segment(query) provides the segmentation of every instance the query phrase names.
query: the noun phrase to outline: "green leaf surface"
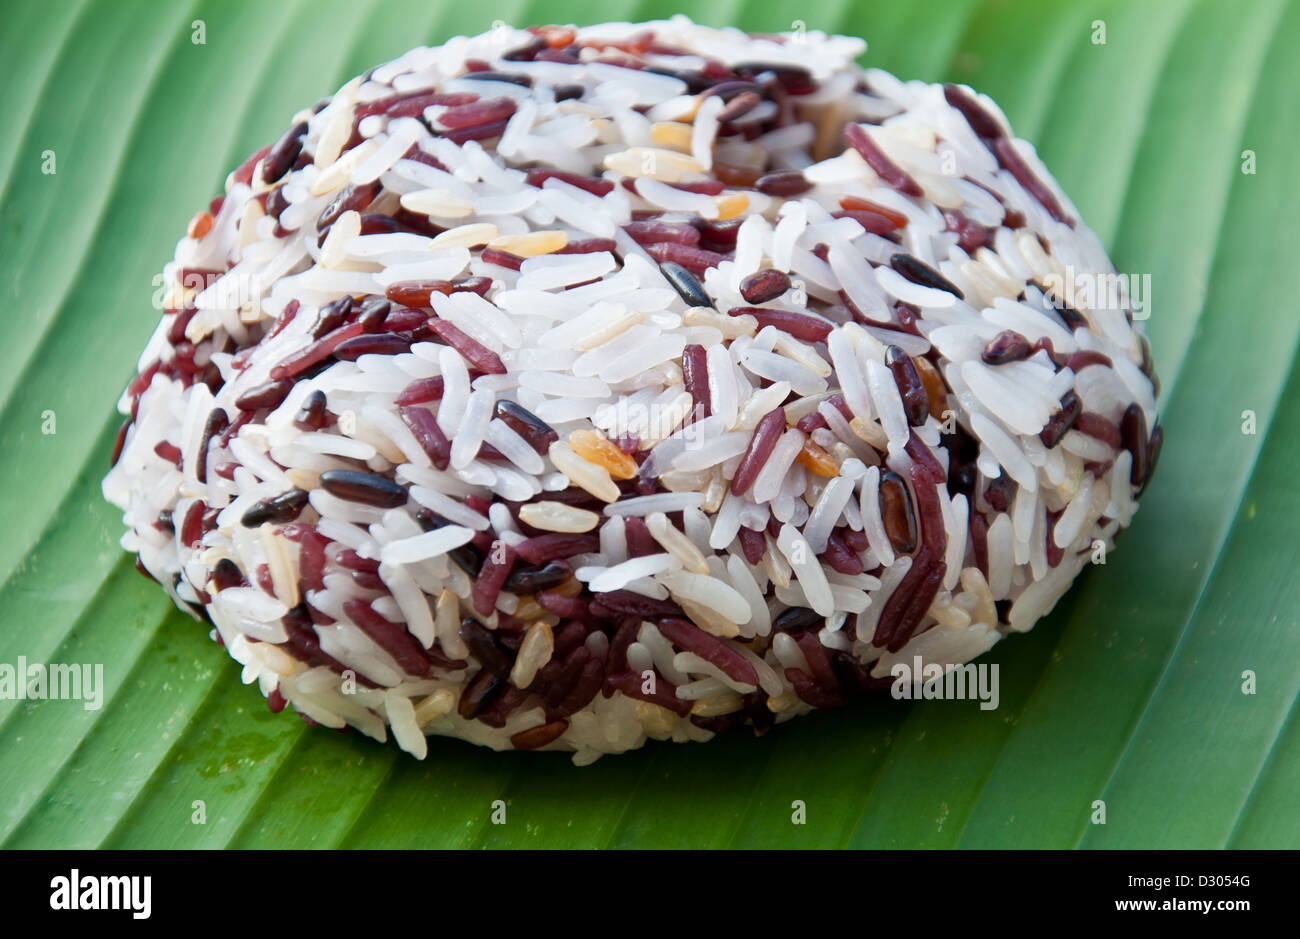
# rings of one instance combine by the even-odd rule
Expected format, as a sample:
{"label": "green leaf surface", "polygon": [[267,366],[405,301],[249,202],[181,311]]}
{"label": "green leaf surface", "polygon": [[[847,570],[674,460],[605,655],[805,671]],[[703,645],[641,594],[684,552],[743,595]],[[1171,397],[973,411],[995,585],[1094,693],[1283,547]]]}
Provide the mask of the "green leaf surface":
{"label": "green leaf surface", "polygon": [[[1300,237],[1299,1],[968,0],[798,3],[594,0],[452,3],[427,0],[199,0],[12,0],[0,7],[0,58],[9,68],[0,107],[0,289],[8,326],[0,357],[0,661],[102,663],[103,703],[0,700],[0,844],[6,847],[1300,847],[1300,597],[1295,468],[1300,459],[1300,267],[1292,256]],[[885,696],[844,712],[814,714],[758,739],[729,734],[705,745],[655,745],[578,770],[561,754],[500,754],[433,737],[428,760],[273,714],[203,627],[177,611],[117,547],[121,523],[98,491],[118,421],[113,406],[154,324],[153,281],[192,212],[218,191],[228,169],[279,132],[293,112],[404,49],[493,25],[653,18],[677,13],[758,31],[806,27],[862,35],[871,45],[863,61],[911,79],[963,81],[991,94],[1049,165],[1124,272],[1151,275],[1151,340],[1159,373],[1166,452],[1137,519],[1105,566],[1092,567],[1035,631],[999,644],[986,660],[1000,667],[1000,707],[984,713],[971,702],[897,702]],[[507,824],[492,824],[492,803],[507,803]],[[1106,802],[1106,825],[1092,824],[1094,801]],[[806,806],[806,824],[791,824],[796,802]],[[207,42],[191,41],[201,19]],[[1258,172],[1242,172],[1250,150]]]}

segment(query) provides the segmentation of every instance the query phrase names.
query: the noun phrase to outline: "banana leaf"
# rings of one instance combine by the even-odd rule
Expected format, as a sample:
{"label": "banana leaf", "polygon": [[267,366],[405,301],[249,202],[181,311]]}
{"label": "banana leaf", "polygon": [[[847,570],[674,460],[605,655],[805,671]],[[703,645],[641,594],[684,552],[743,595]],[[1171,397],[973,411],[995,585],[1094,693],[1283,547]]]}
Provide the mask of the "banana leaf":
{"label": "banana leaf", "polygon": [[[199,0],[11,0],[0,7],[0,59],[7,69],[0,102],[0,280],[5,330],[0,362],[0,662],[102,663],[102,703],[0,699],[0,843],[5,847],[1295,847],[1300,845],[1300,628],[1295,468],[1300,458],[1300,375],[1295,371],[1300,296],[1300,151],[1300,3],[1281,0],[967,0],[771,3],[756,0],[449,3],[443,0]],[[493,25],[659,18],[677,13],[757,31],[804,28],[859,34],[871,44],[863,60],[910,79],[964,81],[999,100],[1019,135],[1032,141],[1124,271],[1151,275],[1150,334],[1159,376],[1166,451],[1134,525],[1033,632],[1001,642],[985,660],[1000,665],[1000,707],[983,712],[968,701],[877,701],[802,718],[758,739],[735,733],[702,745],[656,744],[579,770],[562,754],[499,754],[435,737],[423,763],[389,746],[274,715],[203,626],[180,613],[117,546],[121,521],[98,492],[118,422],[113,405],[156,321],[153,280],[192,213],[218,191],[227,171],[281,130],[292,113],[404,49]],[[506,823],[493,824],[495,800],[506,803]]]}

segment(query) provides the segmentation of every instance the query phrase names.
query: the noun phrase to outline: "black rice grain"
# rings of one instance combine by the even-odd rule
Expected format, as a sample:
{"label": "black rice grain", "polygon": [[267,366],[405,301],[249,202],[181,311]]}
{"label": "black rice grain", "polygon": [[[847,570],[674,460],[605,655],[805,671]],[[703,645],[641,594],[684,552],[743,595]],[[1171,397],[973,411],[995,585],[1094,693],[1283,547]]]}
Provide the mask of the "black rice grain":
{"label": "black rice grain", "polygon": [[911,255],[903,253],[896,253],[890,257],[890,266],[905,278],[919,285],[948,292],[960,299],[964,299],[964,293],[935,270]]}
{"label": "black rice grain", "polygon": [[304,490],[295,488],[275,496],[258,501],[248,508],[240,519],[243,527],[254,528],[266,523],[283,523],[293,521],[308,503],[308,493]]}
{"label": "black rice grain", "polygon": [[408,494],[404,488],[392,480],[378,474],[349,470],[326,470],[320,474],[321,485],[328,493],[342,499],[382,508],[395,508],[406,504]]}

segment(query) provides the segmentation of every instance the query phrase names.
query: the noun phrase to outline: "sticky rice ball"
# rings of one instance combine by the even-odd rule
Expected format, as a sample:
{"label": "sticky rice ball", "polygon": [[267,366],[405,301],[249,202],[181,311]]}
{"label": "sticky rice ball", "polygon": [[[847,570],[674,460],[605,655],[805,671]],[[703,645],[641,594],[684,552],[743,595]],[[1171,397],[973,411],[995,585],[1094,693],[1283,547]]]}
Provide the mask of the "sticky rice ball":
{"label": "sticky rice ball", "polygon": [[346,83],[228,175],[224,193],[196,215],[165,271],[165,312],[119,405],[127,416],[103,493],[125,512],[123,546],[181,607],[201,616],[276,712],[288,704],[310,723],[353,728],[424,758],[431,733],[497,748],[570,750],[579,764],[657,740],[702,740],[739,725],[755,732],[892,684],[896,664],[961,665],[1040,618],[1130,521],[1161,449],[1151,354],[1114,266],[1071,202],[992,101],[967,87],[908,82],[856,63],[863,41],[815,32],[769,36],[698,26],[681,16],[665,22],[494,31],[413,50]]}

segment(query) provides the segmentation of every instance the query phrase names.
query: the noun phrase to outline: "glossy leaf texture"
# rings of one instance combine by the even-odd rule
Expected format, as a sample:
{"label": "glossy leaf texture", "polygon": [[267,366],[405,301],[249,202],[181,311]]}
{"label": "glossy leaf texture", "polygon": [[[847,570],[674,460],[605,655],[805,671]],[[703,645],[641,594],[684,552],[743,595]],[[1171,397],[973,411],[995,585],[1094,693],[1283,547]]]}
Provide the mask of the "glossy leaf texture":
{"label": "glossy leaf texture", "polygon": [[[1297,371],[1300,218],[1299,1],[941,0],[924,4],[814,0],[794,6],[751,1],[454,3],[437,0],[203,0],[13,0],[0,9],[0,56],[8,75],[0,106],[0,287],[6,327],[0,355],[0,661],[102,663],[103,703],[0,700],[0,844],[6,847],[1295,847],[1300,845],[1300,644],[1296,472],[1300,457],[1300,375]],[[646,19],[678,13],[758,31],[789,29],[795,15],[810,29],[856,33],[871,43],[864,61],[908,78],[963,81],[994,96],[1069,192],[1123,271],[1151,275],[1151,339],[1161,380],[1165,452],[1138,516],[1104,566],[1093,567],[1035,631],[1001,643],[985,661],[999,665],[1000,707],[982,712],[971,702],[875,702],[801,719],[759,739],[730,734],[705,745],[656,745],[579,770],[560,754],[498,754],[434,737],[424,763],[355,735],[308,728],[291,714],[274,716],[203,627],[177,611],[117,547],[120,519],[98,492],[118,420],[112,406],[154,324],[153,281],[188,219],[246,154],[277,136],[293,112],[410,45],[511,24]],[[507,803],[506,824],[490,820],[496,799]],[[1093,824],[1097,801],[1106,803],[1106,824]]]}

